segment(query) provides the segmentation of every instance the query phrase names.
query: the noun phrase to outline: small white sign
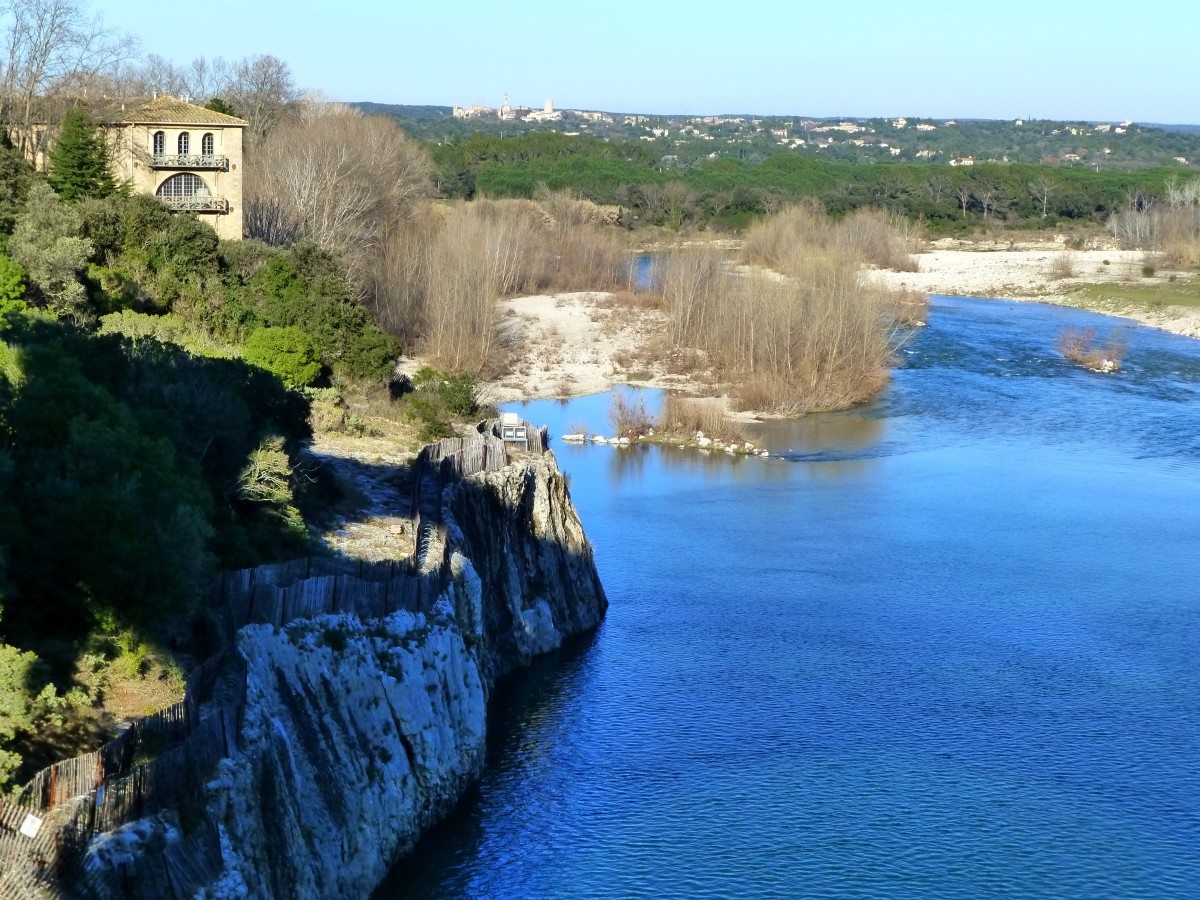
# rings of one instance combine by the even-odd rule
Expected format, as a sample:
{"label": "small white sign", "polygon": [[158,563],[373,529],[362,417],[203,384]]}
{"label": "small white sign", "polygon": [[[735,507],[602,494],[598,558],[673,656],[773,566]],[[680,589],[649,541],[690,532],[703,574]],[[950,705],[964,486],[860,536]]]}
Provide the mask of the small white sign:
{"label": "small white sign", "polygon": [[20,827],[19,832],[23,835],[32,838],[36,837],[43,823],[43,820],[31,814],[27,814]]}

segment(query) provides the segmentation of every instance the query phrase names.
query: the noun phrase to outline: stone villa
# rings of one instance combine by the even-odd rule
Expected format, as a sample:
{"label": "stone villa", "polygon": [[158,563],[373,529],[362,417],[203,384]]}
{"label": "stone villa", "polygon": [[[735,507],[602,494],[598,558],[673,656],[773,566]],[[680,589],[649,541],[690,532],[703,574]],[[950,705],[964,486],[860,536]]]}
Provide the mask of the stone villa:
{"label": "stone villa", "polygon": [[[125,103],[91,111],[109,143],[113,176],[136,192],[156,195],[173,210],[196,213],[211,224],[221,239],[239,240],[243,236],[242,179],[243,173],[242,140],[246,121],[163,94],[151,100]],[[55,133],[45,125],[35,125],[27,141],[14,140],[37,169],[44,170]]]}

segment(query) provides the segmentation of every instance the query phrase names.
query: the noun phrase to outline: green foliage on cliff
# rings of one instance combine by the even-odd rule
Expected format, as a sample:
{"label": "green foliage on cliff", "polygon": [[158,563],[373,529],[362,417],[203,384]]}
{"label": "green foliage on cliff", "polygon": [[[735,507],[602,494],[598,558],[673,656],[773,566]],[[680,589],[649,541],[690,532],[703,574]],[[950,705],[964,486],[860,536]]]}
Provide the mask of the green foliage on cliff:
{"label": "green foliage on cliff", "polygon": [[193,626],[202,631],[199,600],[216,572],[310,553],[308,528],[299,510],[323,487],[299,469],[301,441],[311,435],[309,398],[296,387],[324,382],[383,392],[401,346],[377,327],[339,258],[310,244],[280,249],[251,241],[222,243],[204,218],[171,213],[157,198],[113,193],[84,179],[86,140],[60,146],[50,180],[35,175],[10,148],[0,142],[0,785],[19,761],[14,746],[63,712],[64,697],[79,696],[86,707],[97,693],[63,693],[87,680],[86,660],[124,634],[159,648],[189,646]]}
{"label": "green foliage on cliff", "polygon": [[27,308],[24,298],[26,289],[25,273],[22,267],[3,254],[0,254],[0,316],[7,312],[14,311],[21,311]]}
{"label": "green foliage on cliff", "polygon": [[247,463],[266,435],[276,435],[292,460],[306,431],[307,402],[267,373],[239,361],[200,358],[150,339],[133,340],[119,335],[95,336],[51,322],[24,316],[10,319],[0,331],[9,360],[0,397],[1,451],[10,467],[5,498],[10,507],[0,546],[6,549],[11,596],[3,622],[4,635],[30,641],[49,632],[78,637],[109,622],[144,629],[157,617],[186,610],[217,564],[236,567],[301,549],[285,508],[266,508],[242,495],[241,478]]}
{"label": "green foliage on cliff", "polygon": [[478,416],[482,409],[479,397],[479,387],[477,377],[469,372],[454,374],[443,372],[431,367],[422,367],[412,378],[413,391],[405,396],[404,403],[405,414],[417,427],[421,441],[433,441],[453,434],[452,422]]}
{"label": "green foliage on cliff", "polygon": [[297,388],[311,385],[320,374],[321,366],[315,343],[301,330],[293,326],[261,328],[251,333],[245,344],[243,356],[247,362],[267,370],[278,376],[289,387]]}

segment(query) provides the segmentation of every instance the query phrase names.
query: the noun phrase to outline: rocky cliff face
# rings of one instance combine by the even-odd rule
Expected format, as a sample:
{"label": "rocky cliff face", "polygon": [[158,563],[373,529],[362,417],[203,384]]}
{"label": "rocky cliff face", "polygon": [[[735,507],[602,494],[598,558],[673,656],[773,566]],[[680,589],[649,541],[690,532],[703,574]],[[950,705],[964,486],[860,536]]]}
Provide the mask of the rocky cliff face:
{"label": "rocky cliff face", "polygon": [[[238,647],[246,663],[244,716],[238,751],[223,761],[208,788],[204,814],[219,825],[224,874],[204,889],[210,897],[353,897],[369,895],[399,855],[411,848],[423,830],[451,808],[483,767],[487,695],[494,680],[600,622],[607,605],[584,533],[552,454],[534,454],[502,469],[451,479],[441,494],[446,546],[437,548],[444,588],[430,612],[400,612],[367,621],[344,614],[295,620],[282,628],[254,624],[238,632]],[[126,859],[135,840],[107,840],[93,850],[95,868],[118,846]],[[154,841],[172,840],[169,824],[156,833]]]}
{"label": "rocky cliff face", "polygon": [[489,683],[540,654],[558,648],[564,638],[595,628],[606,611],[607,601],[595,568],[591,548],[552,454],[530,458],[525,464],[493,472],[483,472],[451,484],[443,495],[443,513],[450,526],[451,544],[474,572],[479,585],[483,650],[480,660]]}

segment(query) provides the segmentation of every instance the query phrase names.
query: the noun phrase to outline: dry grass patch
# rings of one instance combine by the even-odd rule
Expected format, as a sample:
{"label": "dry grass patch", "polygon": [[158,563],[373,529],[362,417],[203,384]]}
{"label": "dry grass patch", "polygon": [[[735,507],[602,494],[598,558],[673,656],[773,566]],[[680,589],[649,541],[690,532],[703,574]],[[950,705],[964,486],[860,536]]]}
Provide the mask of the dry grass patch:
{"label": "dry grass patch", "polygon": [[723,404],[718,401],[669,395],[664,399],[663,407],[656,426],[656,433],[660,432],[667,436],[674,436],[691,439],[698,431],[710,438],[726,442],[745,442],[748,438],[745,427],[742,423],[728,418]]}

